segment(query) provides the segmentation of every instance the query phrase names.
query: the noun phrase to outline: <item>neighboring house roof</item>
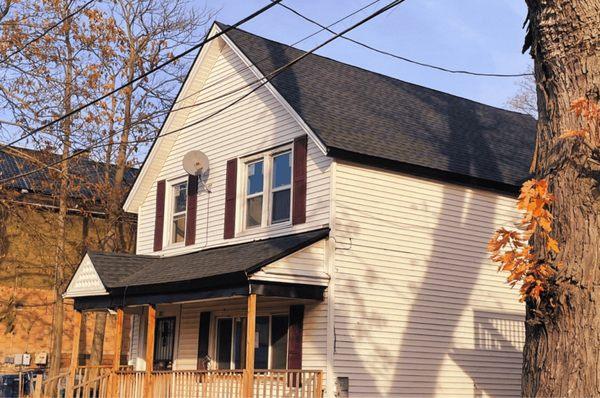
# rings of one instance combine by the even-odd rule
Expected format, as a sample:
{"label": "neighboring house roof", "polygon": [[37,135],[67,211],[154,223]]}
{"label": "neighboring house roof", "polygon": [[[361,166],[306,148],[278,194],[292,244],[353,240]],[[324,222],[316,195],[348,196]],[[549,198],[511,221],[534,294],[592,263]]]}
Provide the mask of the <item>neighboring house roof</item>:
{"label": "neighboring house roof", "polygon": [[[5,188],[20,191],[25,191],[44,195],[53,196],[58,193],[56,170],[58,166],[51,168],[45,168],[43,166],[60,160],[60,155],[49,151],[35,150],[17,147],[7,147],[0,150],[0,179],[10,178],[42,168],[44,169],[22,177],[18,177],[3,184]],[[99,188],[99,184],[104,178],[105,164],[80,157],[70,159],[70,173],[71,183],[75,188],[71,190],[70,196],[74,198],[81,198],[85,199],[94,198],[94,189]],[[124,178],[125,189],[129,190],[139,169],[134,168],[127,168]],[[110,164],[111,178],[114,178],[116,167]]]}
{"label": "neighboring house roof", "polygon": [[302,233],[213,248],[176,256],[166,257],[127,254],[97,253],[90,252],[88,255],[102,283],[108,292],[125,289],[131,294],[136,292],[136,288],[183,283],[197,288],[202,285],[202,280],[211,280],[214,285],[214,277],[224,277],[232,281],[238,281],[259,270],[263,267],[306,247],[328,236],[329,228],[324,228]]}
{"label": "neighboring house roof", "polygon": [[[379,74],[318,55],[311,54],[275,77],[271,83],[325,145],[331,156],[343,157],[352,154],[356,161],[380,159],[469,177],[476,180],[485,180],[516,187],[529,176],[529,168],[534,149],[536,121],[530,116],[493,107]],[[226,34],[239,50],[266,76],[306,52],[235,28]],[[227,26],[216,22],[221,30]]]}

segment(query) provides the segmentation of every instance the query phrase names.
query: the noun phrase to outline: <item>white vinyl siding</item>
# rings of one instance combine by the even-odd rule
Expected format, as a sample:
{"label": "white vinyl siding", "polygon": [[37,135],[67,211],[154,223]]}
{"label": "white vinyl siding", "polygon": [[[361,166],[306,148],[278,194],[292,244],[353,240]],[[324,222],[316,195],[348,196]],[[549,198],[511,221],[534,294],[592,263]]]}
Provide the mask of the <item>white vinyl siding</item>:
{"label": "white vinyl siding", "polygon": [[503,225],[509,225],[517,219],[513,198],[477,189],[345,163],[336,163],[335,176],[333,239],[335,243],[335,334],[334,363],[336,377],[349,377],[350,397],[397,396],[520,396],[521,349],[524,340],[523,307],[518,301],[518,289],[511,290],[504,282],[505,275],[498,274],[496,266],[489,261],[486,244],[494,229]]}
{"label": "white vinyl siding", "polygon": [[257,280],[269,282],[294,283],[327,286],[329,279],[326,268],[324,249],[326,240],[322,240],[314,244],[280,260],[268,265],[251,276],[250,280]]}
{"label": "white vinyl siding", "polygon": [[[160,172],[156,174],[156,180],[170,180],[185,175],[181,163],[184,154],[194,148],[204,152],[210,160],[209,193],[200,184],[197,208],[196,244],[183,247],[166,247],[158,254],[171,255],[194,251],[204,248],[236,243],[314,229],[328,223],[329,217],[329,168],[331,160],[322,153],[313,140],[308,139],[307,180],[307,204],[306,223],[294,226],[287,224],[254,229],[243,232],[233,239],[223,240],[223,231],[225,196],[225,173],[227,160],[246,156],[292,142],[294,138],[305,134],[300,125],[271,93],[264,86],[234,106],[202,123],[180,132],[176,138]],[[205,81],[208,87],[199,94],[196,103],[203,102],[253,81],[255,76],[229,46],[224,45]],[[155,180],[138,211],[138,254],[153,254],[153,245],[156,189]],[[183,125],[193,124],[229,104],[247,91],[244,91],[192,109]],[[238,197],[237,216],[241,211],[240,175],[244,172],[238,168]],[[189,94],[182,92],[183,97]]]}

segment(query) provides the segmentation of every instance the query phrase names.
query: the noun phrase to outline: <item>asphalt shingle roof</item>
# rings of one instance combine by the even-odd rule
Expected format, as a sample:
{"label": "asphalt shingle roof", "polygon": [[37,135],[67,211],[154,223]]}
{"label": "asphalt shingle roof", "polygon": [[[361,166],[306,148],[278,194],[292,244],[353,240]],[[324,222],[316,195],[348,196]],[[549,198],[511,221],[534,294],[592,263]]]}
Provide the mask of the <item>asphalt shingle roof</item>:
{"label": "asphalt shingle roof", "polygon": [[192,253],[170,257],[144,256],[129,254],[99,253],[88,253],[92,262],[104,285],[108,289],[161,284],[197,280],[214,276],[238,273],[252,273],[269,264],[306,247],[328,236],[329,232],[328,227],[308,232],[203,250]]}
{"label": "asphalt shingle roof", "polygon": [[[7,188],[20,191],[25,190],[46,195],[55,195],[58,191],[58,180],[56,176],[52,176],[53,171],[48,168],[43,168],[44,165],[59,161],[61,156],[53,152],[14,147],[7,147],[0,150],[0,179],[4,179],[19,176],[2,184]],[[71,184],[79,184],[80,189],[72,189],[72,197],[92,197],[93,191],[104,178],[104,163],[98,162],[84,158],[75,158],[70,161]],[[138,171],[136,168],[127,168],[124,178],[126,189],[130,188]],[[26,176],[19,175],[34,171],[41,168],[43,169]],[[111,164],[111,172],[114,176],[115,166]]]}
{"label": "asphalt shingle roof", "polygon": [[[336,149],[349,152],[510,185],[517,186],[530,175],[528,171],[534,148],[536,120],[530,116],[493,107],[376,73],[324,57],[311,54],[274,78],[271,83],[329,149]],[[304,51],[235,28],[226,34],[265,76],[301,55]],[[226,25],[216,23],[223,29]]]}

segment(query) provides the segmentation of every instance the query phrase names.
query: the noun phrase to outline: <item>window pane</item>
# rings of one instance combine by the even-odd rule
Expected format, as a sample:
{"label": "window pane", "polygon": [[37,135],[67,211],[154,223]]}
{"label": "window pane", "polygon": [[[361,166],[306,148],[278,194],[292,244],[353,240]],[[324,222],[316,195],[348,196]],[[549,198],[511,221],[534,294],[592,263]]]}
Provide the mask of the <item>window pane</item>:
{"label": "window pane", "polygon": [[184,242],[185,236],[185,214],[173,217],[172,232],[172,243]]}
{"label": "window pane", "polygon": [[288,316],[282,315],[272,316],[271,343],[272,356],[271,359],[271,368],[276,369],[285,369],[287,364]]}
{"label": "window pane", "polygon": [[256,317],[256,325],[255,348],[255,369],[268,369],[268,360],[269,338],[269,317]]}
{"label": "window pane", "polygon": [[287,152],[273,157],[273,180],[272,187],[275,188],[282,186],[291,184],[291,172],[292,168],[291,163],[291,153]]}
{"label": "window pane", "polygon": [[263,190],[263,161],[259,161],[248,165],[248,171],[247,190],[247,194],[250,195],[264,191]]}
{"label": "window pane", "polygon": [[242,369],[245,365],[245,346],[246,318],[236,318],[235,322],[234,333],[234,347],[233,345],[234,353],[233,352],[234,359],[234,369]]}
{"label": "window pane", "polygon": [[174,191],[173,213],[177,213],[186,211],[187,187],[187,183],[183,183],[173,186]]}
{"label": "window pane", "polygon": [[154,358],[154,369],[159,370],[171,370],[172,368],[174,341],[175,318],[159,318],[156,320],[155,331]]}
{"label": "window pane", "polygon": [[262,213],[262,196],[259,196],[247,199],[246,220],[246,227],[248,228],[261,225]]}
{"label": "window pane", "polygon": [[285,221],[289,220],[290,214],[290,189],[285,189],[285,190],[274,192],[272,198],[273,202],[272,205],[272,223],[276,223]]}
{"label": "window pane", "polygon": [[232,334],[232,318],[227,318],[225,319],[218,319],[217,324],[217,363],[219,369],[230,369],[231,365]]}

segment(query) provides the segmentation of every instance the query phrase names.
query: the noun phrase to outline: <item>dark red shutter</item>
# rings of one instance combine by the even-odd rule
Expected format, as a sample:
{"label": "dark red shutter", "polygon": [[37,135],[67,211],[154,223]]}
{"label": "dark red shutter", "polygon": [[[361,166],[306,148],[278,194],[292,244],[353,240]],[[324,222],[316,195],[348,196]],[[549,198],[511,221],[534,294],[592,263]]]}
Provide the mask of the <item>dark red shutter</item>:
{"label": "dark red shutter", "polygon": [[188,182],[187,191],[188,195],[187,200],[186,222],[185,243],[186,246],[195,244],[196,232],[197,201],[198,193],[198,177],[196,176],[188,175]]}
{"label": "dark red shutter", "polygon": [[293,148],[293,186],[292,190],[293,194],[292,207],[292,224],[294,225],[304,223],[306,220],[306,207],[307,185],[307,135],[294,139]]}
{"label": "dark red shutter", "polygon": [[211,312],[201,312],[200,316],[199,333],[198,347],[198,351],[197,370],[206,370],[207,361],[206,361],[209,351],[209,338],[210,328]]}
{"label": "dark red shutter", "polygon": [[163,240],[164,217],[165,207],[165,196],[166,184],[165,180],[161,180],[157,182],[155,216],[154,243],[154,251],[158,251],[162,250]]}
{"label": "dark red shutter", "polygon": [[288,352],[288,369],[302,369],[302,341],[303,329],[304,305],[291,305],[289,313],[289,320],[288,339],[289,343]]}
{"label": "dark red shutter", "polygon": [[224,239],[229,239],[234,237],[235,233],[236,202],[237,188],[237,159],[232,159],[227,162],[226,173],[225,211],[224,220]]}

